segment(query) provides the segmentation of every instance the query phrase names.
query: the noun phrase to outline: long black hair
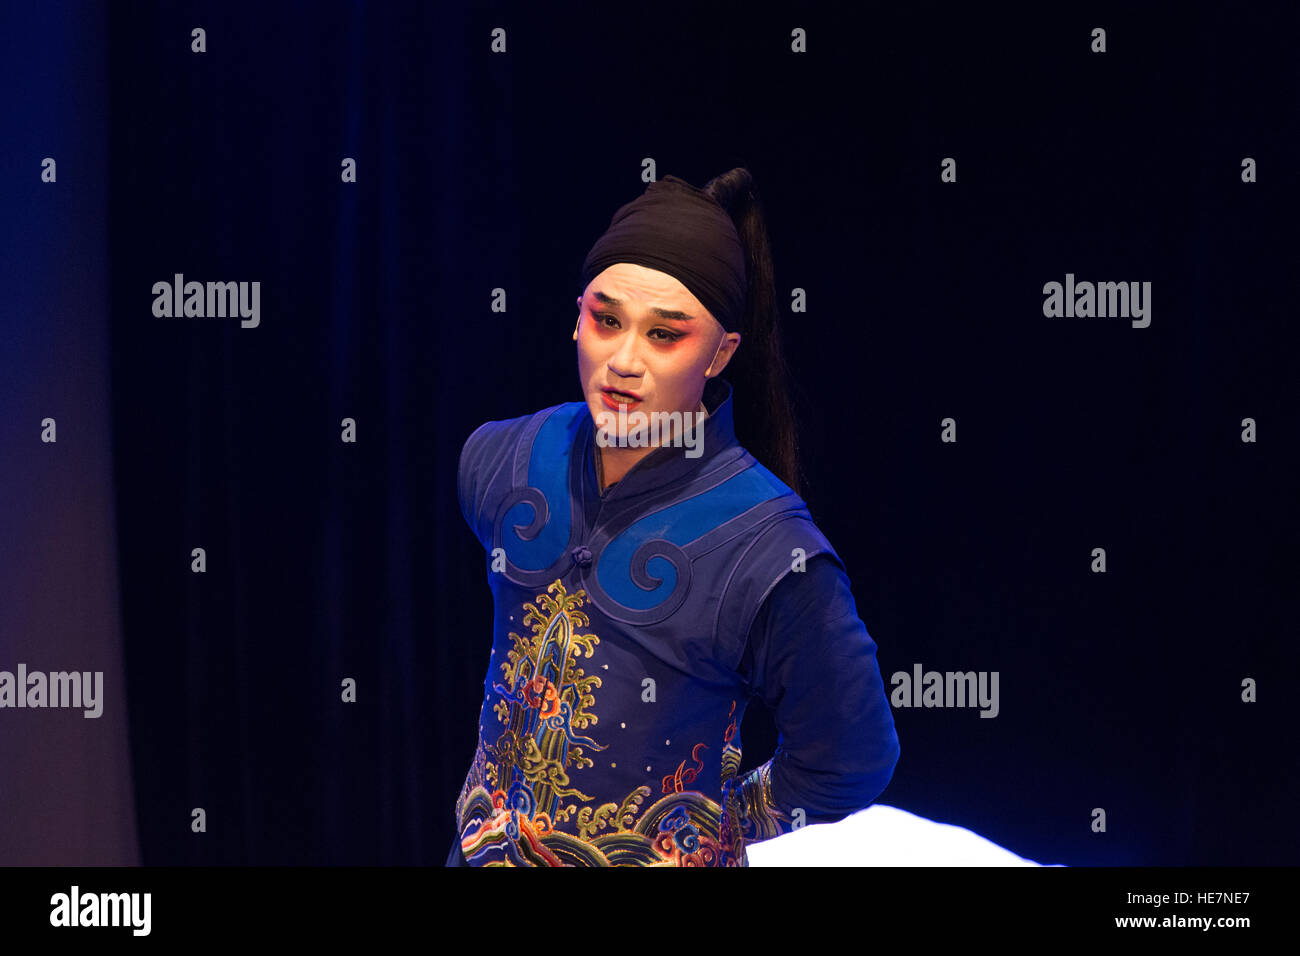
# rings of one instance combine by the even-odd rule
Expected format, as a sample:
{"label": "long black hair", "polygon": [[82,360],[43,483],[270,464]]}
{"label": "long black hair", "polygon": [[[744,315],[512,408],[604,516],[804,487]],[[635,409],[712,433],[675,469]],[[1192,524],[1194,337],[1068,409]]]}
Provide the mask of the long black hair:
{"label": "long black hair", "polygon": [[743,340],[722,375],[732,383],[737,441],[797,494],[802,495],[803,476],[800,464],[792,398],[781,342],[772,260],[763,209],[751,174],[745,167],[737,167],[710,180],[703,190],[730,214],[744,249],[748,288],[744,316],[738,329]]}

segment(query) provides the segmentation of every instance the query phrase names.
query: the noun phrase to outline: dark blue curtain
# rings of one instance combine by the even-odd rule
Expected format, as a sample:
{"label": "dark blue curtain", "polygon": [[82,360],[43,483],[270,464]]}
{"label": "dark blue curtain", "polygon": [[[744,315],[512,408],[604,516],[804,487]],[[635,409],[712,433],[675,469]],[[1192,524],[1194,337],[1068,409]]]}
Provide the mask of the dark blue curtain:
{"label": "dark blue curtain", "polygon": [[5,116],[0,144],[0,669],[15,680],[20,672],[99,674],[98,716],[86,716],[88,709],[0,709],[0,865],[131,865],[139,862],[128,733],[127,689],[132,680],[123,670],[112,475],[113,457],[108,358],[111,346],[106,304],[109,279],[106,52],[106,9],[57,3],[0,5],[0,96]]}

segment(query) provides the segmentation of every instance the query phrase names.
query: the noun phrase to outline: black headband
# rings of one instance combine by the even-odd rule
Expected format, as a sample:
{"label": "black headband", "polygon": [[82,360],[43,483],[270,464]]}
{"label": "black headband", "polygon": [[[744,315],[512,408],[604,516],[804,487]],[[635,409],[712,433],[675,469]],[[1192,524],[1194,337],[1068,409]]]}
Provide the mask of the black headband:
{"label": "black headband", "polygon": [[746,280],[744,251],[730,214],[709,195],[677,177],[670,175],[648,185],[642,196],[620,207],[611,220],[610,226],[591,248],[582,266],[581,279],[583,289],[607,267],[624,261],[663,272],[677,278],[728,332],[737,330],[745,308]]}

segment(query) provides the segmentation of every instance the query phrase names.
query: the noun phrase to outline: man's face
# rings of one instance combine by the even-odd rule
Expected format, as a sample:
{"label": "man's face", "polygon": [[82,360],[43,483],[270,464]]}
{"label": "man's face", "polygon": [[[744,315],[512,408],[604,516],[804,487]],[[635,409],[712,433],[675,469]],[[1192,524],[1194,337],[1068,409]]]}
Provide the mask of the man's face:
{"label": "man's face", "polygon": [[705,381],[721,372],[739,344],[740,334],[726,332],[681,281],[665,273],[630,263],[617,263],[594,277],[578,300],[579,314],[573,337],[577,344],[580,382],[594,421],[599,425],[602,415],[625,406],[628,412],[693,412],[698,409]]}

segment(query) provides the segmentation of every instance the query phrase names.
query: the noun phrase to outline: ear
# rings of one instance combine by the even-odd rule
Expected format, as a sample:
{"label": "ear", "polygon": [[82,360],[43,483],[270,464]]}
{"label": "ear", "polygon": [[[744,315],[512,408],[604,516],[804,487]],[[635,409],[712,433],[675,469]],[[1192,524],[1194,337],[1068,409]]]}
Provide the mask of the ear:
{"label": "ear", "polygon": [[742,338],[740,334],[735,332],[729,332],[724,335],[713,361],[705,373],[706,378],[711,378],[719,374],[723,371],[738,348]]}

